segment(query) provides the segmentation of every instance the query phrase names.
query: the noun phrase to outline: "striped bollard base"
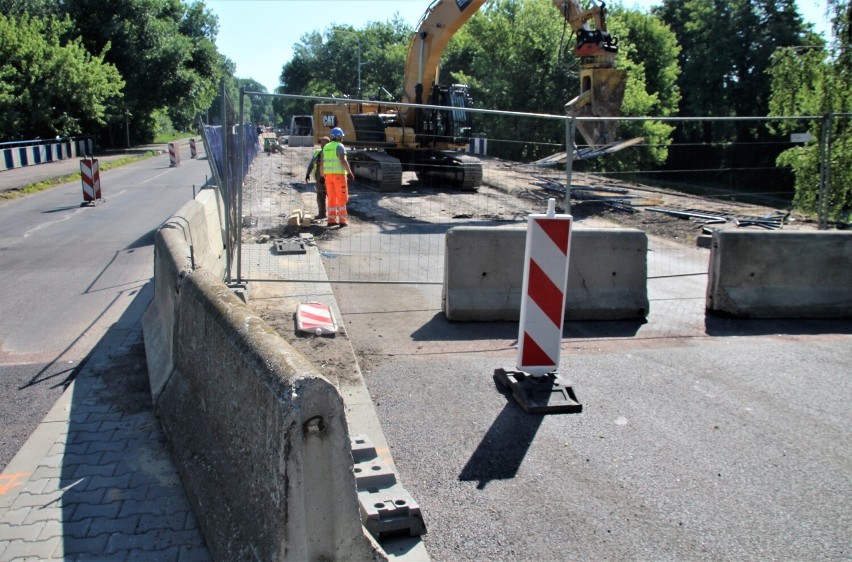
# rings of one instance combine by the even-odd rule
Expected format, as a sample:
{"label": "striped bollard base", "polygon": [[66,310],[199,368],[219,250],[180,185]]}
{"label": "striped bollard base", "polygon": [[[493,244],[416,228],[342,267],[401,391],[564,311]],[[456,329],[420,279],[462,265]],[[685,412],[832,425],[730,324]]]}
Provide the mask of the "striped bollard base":
{"label": "striped bollard base", "polygon": [[573,219],[570,215],[555,215],[555,199],[549,199],[547,215],[529,215],[526,241],[525,260],[518,340],[517,371],[500,369],[495,372],[496,380],[510,389],[522,407],[529,413],[579,412],[583,408],[577,401],[569,384],[556,374],[559,364],[565,309],[570,244]]}
{"label": "striped bollard base", "polygon": [[512,392],[513,396],[525,412],[533,414],[568,413],[582,413],[582,405],[578,401],[569,382],[563,379],[554,373],[547,374],[543,376],[535,376],[522,372],[500,368],[495,370],[494,375],[495,381]]}

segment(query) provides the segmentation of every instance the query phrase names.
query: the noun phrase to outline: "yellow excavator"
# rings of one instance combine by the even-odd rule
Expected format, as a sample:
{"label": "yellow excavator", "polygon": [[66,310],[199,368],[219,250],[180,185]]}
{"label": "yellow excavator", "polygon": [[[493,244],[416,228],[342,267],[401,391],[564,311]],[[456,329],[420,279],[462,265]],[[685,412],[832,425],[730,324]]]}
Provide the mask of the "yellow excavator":
{"label": "yellow excavator", "polygon": [[[472,132],[471,113],[463,110],[473,105],[468,86],[456,84],[445,86],[437,83],[438,65],[449,40],[487,0],[433,0],[420,21],[409,46],[404,75],[402,102],[411,106],[383,106],[378,102],[347,101],[317,104],[314,108],[314,142],[329,134],[333,126],[345,130],[345,143],[350,149],[349,160],[356,177],[378,185],[381,191],[399,191],[404,171],[414,171],[421,182],[432,183],[437,179],[448,180],[462,190],[474,190],[482,184],[482,167],[479,159],[461,152],[468,144]],[[606,30],[606,11],[604,3],[582,11],[578,0],[552,0],[555,6],[576,35],[575,53],[580,59],[580,94],[570,102],[572,111],[579,116],[619,116],[626,80],[624,71],[614,68],[618,42]],[[614,123],[578,121],[577,128],[590,146],[598,147],[614,142]]]}

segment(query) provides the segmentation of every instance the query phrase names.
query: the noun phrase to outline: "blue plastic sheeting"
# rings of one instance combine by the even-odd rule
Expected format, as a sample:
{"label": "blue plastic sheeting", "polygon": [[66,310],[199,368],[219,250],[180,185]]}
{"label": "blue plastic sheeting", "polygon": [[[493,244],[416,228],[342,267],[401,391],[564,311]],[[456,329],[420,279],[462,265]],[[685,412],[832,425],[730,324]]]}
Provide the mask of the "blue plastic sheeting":
{"label": "blue plastic sheeting", "polygon": [[[221,126],[215,126],[205,125],[205,134],[209,144],[213,161],[220,178],[223,177],[225,161],[223,148],[224,144]],[[260,143],[252,124],[243,124],[244,149],[242,159],[243,167],[240,177],[240,183],[244,180],[254,159],[260,151]],[[235,154],[239,153],[239,136],[235,128],[234,134],[228,136],[229,142],[228,149],[229,153]],[[234,177],[234,170],[228,166],[228,177]]]}

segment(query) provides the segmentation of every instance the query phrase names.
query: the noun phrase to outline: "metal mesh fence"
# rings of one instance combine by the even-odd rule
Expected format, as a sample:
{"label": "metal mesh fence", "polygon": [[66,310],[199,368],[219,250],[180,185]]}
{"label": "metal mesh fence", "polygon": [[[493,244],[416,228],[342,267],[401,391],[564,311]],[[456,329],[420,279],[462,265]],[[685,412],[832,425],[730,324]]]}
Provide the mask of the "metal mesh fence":
{"label": "metal mesh fence", "polygon": [[226,268],[226,281],[230,282],[233,276],[235,263],[239,266],[241,259],[239,255],[240,239],[241,191],[255,158],[260,150],[260,142],[251,125],[243,122],[239,111],[237,111],[223,84],[218,102],[220,109],[217,126],[210,124],[199,118],[199,129],[215,183],[222,199],[226,203],[225,230],[227,263]]}
{"label": "metal mesh fence", "polygon": [[[722,143],[675,142],[667,146],[670,159],[654,163],[648,158],[649,150],[661,148],[640,137],[623,138],[620,145],[592,152],[578,136],[578,149],[586,158],[574,161],[571,171],[566,170],[565,150],[569,118],[552,115],[536,115],[480,110],[477,119],[479,138],[468,150],[482,152],[483,180],[477,191],[459,191],[448,182],[422,183],[414,172],[404,172],[400,191],[382,192],[375,185],[359,180],[350,185],[349,205],[350,227],[343,229],[309,221],[318,208],[313,184],[303,181],[314,147],[288,147],[259,156],[249,170],[243,186],[240,223],[243,254],[239,269],[244,280],[277,278],[283,281],[313,281],[311,272],[286,267],[290,242],[307,236],[322,252],[324,273],[332,282],[442,284],[445,234],[453,226],[524,226],[528,214],[545,212],[548,198],[557,199],[557,209],[570,211],[579,227],[609,228],[626,227],[643,229],[651,239],[648,261],[649,279],[706,275],[710,251],[697,243],[706,228],[721,224],[731,227],[790,228],[793,197],[791,168],[775,164],[776,154],[797,145],[787,133],[765,133],[765,141],[744,143],[733,140]],[[697,127],[742,127],[747,120],[668,119]],[[624,119],[620,129],[629,134],[642,119]],[[750,126],[767,127],[769,119],[748,120]],[[565,201],[568,174],[571,178],[570,201]],[[803,131],[813,118],[801,118]],[[796,216],[799,225],[808,222],[807,216]],[[678,166],[670,165],[674,153]]]}

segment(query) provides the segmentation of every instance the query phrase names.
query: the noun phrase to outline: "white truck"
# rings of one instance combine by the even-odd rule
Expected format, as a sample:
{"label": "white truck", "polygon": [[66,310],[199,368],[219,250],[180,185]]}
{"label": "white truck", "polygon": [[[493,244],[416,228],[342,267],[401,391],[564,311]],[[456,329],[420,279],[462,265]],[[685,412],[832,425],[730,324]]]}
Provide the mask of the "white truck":
{"label": "white truck", "polygon": [[314,146],[314,136],[313,115],[292,115],[287,144],[292,147]]}

